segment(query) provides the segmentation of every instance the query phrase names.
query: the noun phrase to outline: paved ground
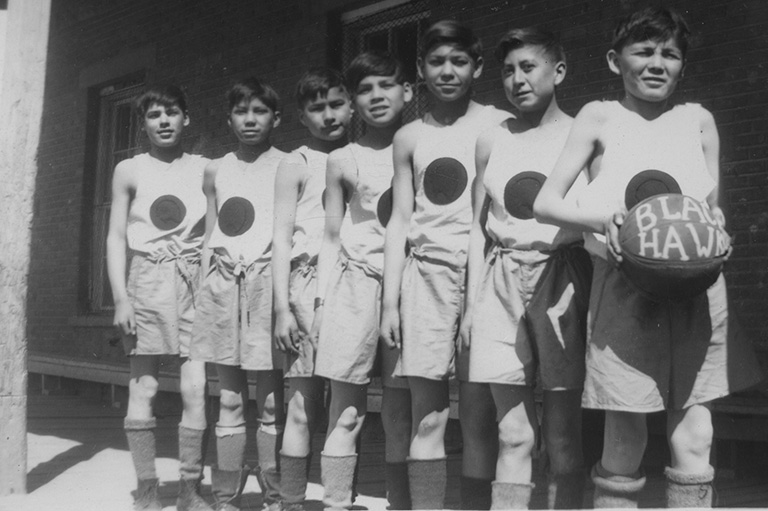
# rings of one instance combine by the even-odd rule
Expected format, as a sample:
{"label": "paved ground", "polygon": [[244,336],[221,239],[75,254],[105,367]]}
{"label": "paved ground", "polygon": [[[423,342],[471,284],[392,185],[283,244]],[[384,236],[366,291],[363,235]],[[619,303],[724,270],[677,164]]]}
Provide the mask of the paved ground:
{"label": "paved ground", "polygon": [[[73,396],[49,396],[31,395],[29,403],[29,430],[28,495],[0,497],[0,511],[75,511],[130,510],[132,506],[132,491],[135,487],[134,474],[122,428],[124,411],[94,400]],[[355,509],[385,510],[383,470],[383,435],[377,415],[372,416],[364,431],[358,487],[359,494]],[[721,465],[718,474],[717,487],[720,506],[768,508],[768,473],[749,469],[735,470]],[[164,415],[158,414],[158,474],[161,481],[161,497],[166,510],[174,510],[177,488],[176,434],[179,417],[172,409]],[[650,479],[641,501],[641,507],[658,507],[663,505],[663,464],[668,455],[662,439],[652,437],[644,464]],[[451,509],[459,509],[460,436],[457,424],[452,420],[447,439],[449,451],[449,479],[446,506]],[[319,434],[314,441],[315,454],[310,473],[308,510],[315,511],[322,510],[318,452],[323,440]],[[256,478],[251,476],[246,487],[244,498],[245,509],[261,509],[261,497]],[[537,468],[535,476],[536,487],[532,503],[532,508],[542,508],[545,504],[546,485],[542,471]],[[588,432],[587,455],[595,458],[595,439],[599,440],[599,431]],[[210,502],[210,473],[206,466],[203,494]],[[743,466],[745,458],[744,451],[731,450],[735,462]],[[255,447],[249,444],[247,460],[256,460]],[[589,507],[589,487],[584,504]],[[208,460],[214,459],[212,448]]]}

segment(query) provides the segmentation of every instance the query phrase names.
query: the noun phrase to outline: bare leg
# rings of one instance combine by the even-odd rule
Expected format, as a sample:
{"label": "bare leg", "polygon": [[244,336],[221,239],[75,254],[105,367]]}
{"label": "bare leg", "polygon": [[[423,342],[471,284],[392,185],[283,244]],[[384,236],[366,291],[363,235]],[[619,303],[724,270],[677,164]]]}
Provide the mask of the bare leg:
{"label": "bare leg", "polygon": [[336,381],[331,381],[331,400],[329,412],[329,422],[326,440],[323,452],[328,455],[337,456],[353,455],[356,451],[356,442],[362,427],[367,409],[367,385],[359,385]]}
{"label": "bare leg", "polygon": [[491,387],[500,418],[498,435],[499,439],[499,453],[496,468],[496,482],[527,484],[531,482],[532,474],[532,454],[536,441],[537,421],[532,390],[528,387],[496,384],[492,384]]}

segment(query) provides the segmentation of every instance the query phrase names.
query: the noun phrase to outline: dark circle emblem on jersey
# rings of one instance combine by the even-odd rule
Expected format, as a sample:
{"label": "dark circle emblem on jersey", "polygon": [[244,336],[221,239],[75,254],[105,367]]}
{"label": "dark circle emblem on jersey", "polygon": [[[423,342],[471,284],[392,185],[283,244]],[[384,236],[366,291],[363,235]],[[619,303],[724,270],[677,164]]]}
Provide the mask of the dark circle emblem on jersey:
{"label": "dark circle emblem on jersey", "polygon": [[150,207],[150,218],[155,227],[161,230],[170,230],[180,226],[186,215],[186,209],[182,201],[177,197],[173,195],[165,195],[156,199]]}
{"label": "dark circle emblem on jersey", "polygon": [[391,217],[393,205],[393,191],[391,187],[380,196],[377,206],[377,216],[381,225],[386,227]]}
{"label": "dark circle emblem on jersey", "polygon": [[427,197],[433,204],[440,205],[446,205],[455,201],[462,195],[466,188],[468,183],[468,177],[467,172],[463,164],[454,158],[444,157],[435,160],[427,166],[424,178],[424,190]]}
{"label": "dark circle emblem on jersey", "polygon": [[646,199],[657,195],[671,193],[681,193],[681,188],[675,179],[670,175],[662,171],[653,169],[649,169],[641,172],[634,176],[627,185],[625,192],[625,205],[628,210],[638,203]]}
{"label": "dark circle emblem on jersey", "polygon": [[219,211],[218,220],[219,227],[223,234],[231,237],[240,235],[248,231],[253,224],[255,216],[254,208],[250,201],[241,197],[231,197],[224,202]]}
{"label": "dark circle emblem on jersey", "polygon": [[532,171],[525,171],[516,175],[510,179],[505,187],[504,194],[504,205],[509,214],[518,219],[527,220],[533,218],[533,204],[538,194],[546,179],[544,175],[538,172]]}

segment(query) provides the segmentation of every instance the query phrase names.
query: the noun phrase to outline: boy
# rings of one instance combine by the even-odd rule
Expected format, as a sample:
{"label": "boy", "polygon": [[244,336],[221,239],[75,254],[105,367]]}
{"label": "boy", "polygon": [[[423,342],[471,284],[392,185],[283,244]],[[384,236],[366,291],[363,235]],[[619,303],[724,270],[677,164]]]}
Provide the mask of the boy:
{"label": "boy", "polygon": [[[357,459],[356,445],[367,409],[367,388],[378,349],[384,240],[385,229],[391,208],[392,156],[392,138],[402,124],[403,109],[412,96],[410,84],[406,83],[401,63],[387,54],[363,53],[352,61],[346,75],[346,84],[352,94],[355,111],[366,124],[365,134],[356,142],[330,153],[327,164],[325,233],[318,264],[317,279],[318,307],[315,312],[313,335],[319,332],[318,353],[315,375],[330,379],[330,400],[328,432],[321,460],[322,480],[325,492],[324,503],[333,510],[352,506],[352,482]],[[391,374],[398,353],[386,349],[383,379],[384,401],[400,397],[399,407],[409,406],[407,390],[393,386]],[[385,452],[388,464],[395,462],[403,475],[406,453],[393,447],[390,437],[393,431],[390,422],[397,422],[397,417],[388,416],[387,411],[393,409],[392,402],[382,404],[382,418],[388,443]],[[389,469],[387,478],[389,502],[397,507],[408,506],[406,485],[393,483]],[[410,431],[395,440],[395,445],[407,446]],[[343,220],[348,206],[348,220]]]}
{"label": "boy", "polygon": [[[204,434],[206,429],[205,402],[205,363],[189,360],[189,345],[194,313],[194,299],[199,277],[200,257],[204,231],[205,197],[201,191],[203,171],[209,160],[184,152],[181,143],[183,130],[189,123],[186,99],[181,89],[175,86],[155,86],[136,99],[135,106],[150,144],[150,151],[118,163],[113,176],[111,209],[107,245],[108,276],[115,302],[114,324],[121,332],[125,349],[130,361],[129,401],[124,425],[138,480],[135,510],[160,510],[155,462],[156,451],[153,403],[157,392],[160,355],[176,355],[181,357],[180,384],[183,409],[179,432],[180,485],[177,508],[187,510],[203,510],[210,509],[197,492],[202,477]],[[130,270],[126,273],[127,247],[131,252]]]}
{"label": "boy", "polygon": [[[449,410],[448,381],[457,365],[460,382],[460,414],[464,444],[462,475],[462,508],[479,509],[489,504],[495,454],[496,433],[492,400],[488,386],[467,382],[465,360],[454,364],[455,346],[463,299],[465,266],[469,231],[472,219],[470,185],[474,175],[474,152],[477,136],[483,131],[499,124],[511,115],[489,106],[482,106],[471,99],[473,83],[482,73],[482,48],[479,40],[468,27],[454,21],[440,21],[428,29],[422,40],[418,70],[434,100],[434,106],[428,114],[398,130],[394,140],[393,212],[386,231],[384,282],[381,333],[388,346],[403,346],[396,374],[408,378],[412,401],[412,427],[408,472],[413,509],[444,507],[446,468],[444,436]],[[407,259],[403,249],[407,238],[410,251]],[[486,495],[480,502],[470,499],[478,494]]]}
{"label": "boy", "polygon": [[[676,304],[654,303],[640,294],[606,258],[610,253],[619,264],[618,229],[627,210],[622,203],[629,180],[645,169],[660,169],[678,182],[683,193],[707,204],[722,222],[724,218],[718,206],[719,144],[713,116],[698,104],[670,105],[670,98],[683,74],[689,29],[679,14],[663,8],[650,8],[634,13],[618,25],[607,58],[610,70],[623,78],[625,96],[619,101],[594,102],[585,106],[575,119],[568,142],[552,174],[543,187],[534,206],[537,219],[557,225],[587,231],[586,247],[593,255],[594,264],[583,406],[606,410],[606,429],[602,459],[592,470],[595,507],[636,507],[645,481],[640,465],[647,441],[646,413],[667,409],[668,440],[672,456],[671,465],[665,469],[669,507],[711,507],[714,470],[709,462],[712,437],[710,401],[755,383],[759,378],[747,340],[737,336],[728,321],[726,287],[722,276],[707,292],[687,302]],[[583,167],[588,166],[590,181],[576,208],[562,199]]]}
{"label": "boy", "polygon": [[[532,453],[535,447],[538,423],[533,396],[538,374],[544,397],[543,432],[550,463],[549,508],[581,508],[584,482],[581,431],[580,399],[584,376],[584,351],[591,266],[588,254],[584,251],[581,232],[539,224],[531,215],[535,191],[551,172],[569,133],[572,120],[558,105],[556,90],[565,77],[566,66],[563,48],[553,33],[536,27],[509,30],[499,43],[495,54],[502,66],[502,79],[506,96],[520,116],[479,136],[476,152],[477,175],[473,193],[474,216],[468,259],[468,286],[465,314],[461,327],[462,348],[470,348],[469,380],[491,384],[499,425],[499,451],[491,509],[527,509],[531,494]],[[483,260],[486,245],[491,245],[484,265]]]}
{"label": "boy", "polygon": [[273,299],[275,319],[274,340],[277,347],[288,354],[285,375],[288,380],[288,411],[281,453],[281,497],[286,510],[302,509],[306,493],[308,465],[312,438],[318,414],[323,408],[324,380],[314,375],[316,345],[309,335],[315,309],[322,304],[316,301],[316,264],[322,241],[325,216],[322,197],[325,186],[325,172],[328,153],[347,144],[347,130],[351,117],[350,99],[342,77],[336,70],[315,67],[302,76],[296,86],[296,98],[300,122],[308,129],[311,137],[310,143],[292,152],[281,162],[275,184],[275,200],[273,250]]}
{"label": "boy", "polygon": [[271,239],[274,183],[279,163],[286,154],[271,145],[270,138],[273,129],[280,124],[279,97],[272,87],[254,78],[248,78],[234,84],[228,92],[228,124],[238,140],[238,149],[210,163],[205,170],[203,187],[207,200],[205,256],[203,264],[204,278],[198,301],[192,347],[192,359],[216,363],[220,386],[220,411],[215,430],[219,466],[212,469],[212,488],[219,509],[239,509],[240,495],[248,470],[244,463],[246,442],[246,408],[249,400],[246,370],[256,371],[257,405],[261,423],[256,433],[259,461],[259,479],[265,509],[279,509],[279,484],[276,461],[278,438],[283,423],[282,376],[272,357]]}

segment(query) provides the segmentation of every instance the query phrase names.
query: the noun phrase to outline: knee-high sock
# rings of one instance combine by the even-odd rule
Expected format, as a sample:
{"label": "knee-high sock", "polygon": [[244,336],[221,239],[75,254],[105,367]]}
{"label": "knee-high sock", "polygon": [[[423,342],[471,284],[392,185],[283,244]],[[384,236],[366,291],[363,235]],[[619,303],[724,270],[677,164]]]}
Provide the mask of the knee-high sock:
{"label": "knee-high sock", "polygon": [[155,437],[156,419],[152,418],[147,420],[136,420],[126,418],[124,422],[124,428],[130,451],[132,456],[138,480],[149,480],[157,478],[155,465],[156,451],[156,441]]}
{"label": "knee-high sock", "polygon": [[215,429],[217,449],[217,465],[219,470],[228,472],[241,471],[244,465],[246,441],[246,428],[245,424],[233,426],[226,426],[216,425]]}

